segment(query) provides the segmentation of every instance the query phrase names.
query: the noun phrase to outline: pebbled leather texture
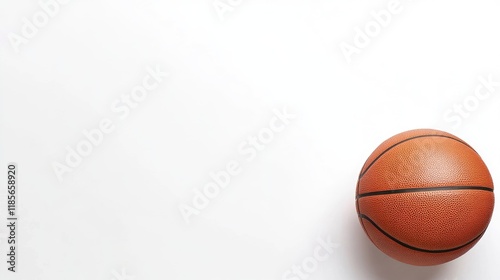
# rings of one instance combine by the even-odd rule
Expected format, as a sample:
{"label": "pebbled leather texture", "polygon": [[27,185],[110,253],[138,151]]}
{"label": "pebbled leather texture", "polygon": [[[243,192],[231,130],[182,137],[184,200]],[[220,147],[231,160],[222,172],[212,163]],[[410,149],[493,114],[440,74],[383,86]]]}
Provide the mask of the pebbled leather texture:
{"label": "pebbled leather texture", "polygon": [[383,142],[368,158],[361,171],[356,192],[356,206],[360,221],[365,231],[374,244],[386,254],[400,261],[415,265],[436,265],[450,261],[462,255],[475,245],[485,232],[491,218],[494,206],[493,182],[487,167],[478,154],[466,142],[451,134],[437,130],[421,129],[400,133]]}

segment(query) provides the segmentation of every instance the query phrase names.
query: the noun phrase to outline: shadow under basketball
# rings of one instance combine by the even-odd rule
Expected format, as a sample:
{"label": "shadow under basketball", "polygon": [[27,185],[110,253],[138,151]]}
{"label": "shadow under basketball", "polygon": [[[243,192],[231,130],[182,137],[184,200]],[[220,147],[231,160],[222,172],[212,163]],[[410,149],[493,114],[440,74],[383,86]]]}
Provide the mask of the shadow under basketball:
{"label": "shadow under basketball", "polygon": [[358,220],[353,218],[354,219],[350,219],[349,226],[353,244],[354,244],[354,254],[360,267],[358,268],[365,270],[366,274],[370,275],[370,279],[377,280],[425,280],[446,279],[447,264],[435,266],[413,266],[395,260],[386,255],[382,252],[371,242],[364,232]]}

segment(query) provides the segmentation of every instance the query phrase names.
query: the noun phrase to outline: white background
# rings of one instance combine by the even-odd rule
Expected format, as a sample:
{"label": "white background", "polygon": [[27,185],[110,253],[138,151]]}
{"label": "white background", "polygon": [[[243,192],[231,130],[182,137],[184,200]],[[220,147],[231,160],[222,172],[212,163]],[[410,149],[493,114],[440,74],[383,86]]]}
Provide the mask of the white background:
{"label": "white background", "polygon": [[[330,238],[337,248],[308,275],[308,279],[439,279],[498,279],[500,274],[500,222],[496,214],[482,240],[468,253],[454,262],[435,267],[412,267],[390,259],[373,246],[363,232],[355,214],[354,195],[357,176],[364,161],[380,142],[399,132],[422,127],[442,129],[461,137],[481,154],[495,179],[499,179],[500,86],[482,101],[473,96],[482,76],[500,82],[499,1],[399,1],[399,12],[348,61],[339,45],[343,42],[355,46],[356,28],[364,29],[373,19],[372,12],[386,11],[390,1],[228,1],[232,9],[218,13],[212,0],[192,1],[127,0],[75,1],[59,5],[59,11],[19,46],[12,43],[12,33],[22,37],[22,27],[43,9],[37,1],[0,1],[0,161],[1,177],[0,279],[142,280],[151,279],[282,280],[288,270],[312,256],[319,239]],[[19,257],[16,275],[6,270],[6,167],[11,160],[19,164]],[[191,204],[196,192],[212,180],[209,173],[221,171],[233,160],[239,163],[241,172],[187,224],[178,207]],[[115,129],[60,181],[53,169],[54,162],[65,164],[67,150],[86,140],[81,131],[96,129],[104,118],[112,121]],[[111,109],[114,103],[142,82],[151,67],[170,73],[125,119]],[[251,160],[237,148],[269,125],[275,111],[285,108],[296,117]],[[465,100],[469,109],[463,117],[451,111]]]}

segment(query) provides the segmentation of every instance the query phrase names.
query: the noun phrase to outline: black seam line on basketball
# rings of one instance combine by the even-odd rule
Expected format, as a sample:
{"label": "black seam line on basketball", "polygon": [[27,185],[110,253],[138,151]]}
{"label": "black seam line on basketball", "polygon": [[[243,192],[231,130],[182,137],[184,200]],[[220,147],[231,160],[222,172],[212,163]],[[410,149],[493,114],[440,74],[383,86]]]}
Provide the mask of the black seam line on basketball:
{"label": "black seam line on basketball", "polygon": [[471,146],[464,142],[457,139],[456,138],[445,135],[427,134],[425,135],[420,135],[408,138],[401,141],[392,145],[376,157],[366,168],[360,175],[358,179],[361,179],[375,162],[383,155],[390,150],[395,147],[405,142],[419,138],[430,137],[441,137],[451,139],[456,141],[465,145],[477,153]]}
{"label": "black seam line on basketball", "polygon": [[386,232],[381,228],[372,220],[367,216],[363,214],[359,214],[361,218],[366,220],[371,223],[374,227],[387,237],[389,238],[400,245],[412,250],[428,253],[445,253],[455,251],[463,248],[471,244],[479,239],[484,234],[486,230],[483,231],[483,232],[473,239],[465,244],[454,248],[438,250],[432,250],[424,249],[412,246],[403,242],[392,236]]}
{"label": "black seam line on basketball", "polygon": [[443,191],[452,190],[476,190],[493,192],[494,190],[492,188],[481,186],[442,186],[441,187],[437,187],[415,188],[411,188],[401,189],[389,190],[370,192],[357,195],[357,199],[364,197],[381,195],[396,194],[406,193],[423,192]]}

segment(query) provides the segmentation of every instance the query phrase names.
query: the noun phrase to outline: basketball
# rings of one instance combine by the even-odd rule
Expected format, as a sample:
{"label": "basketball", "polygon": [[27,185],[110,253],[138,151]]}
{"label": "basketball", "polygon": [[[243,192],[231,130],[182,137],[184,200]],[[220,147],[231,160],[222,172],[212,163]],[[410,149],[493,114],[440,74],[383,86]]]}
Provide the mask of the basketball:
{"label": "basketball", "polygon": [[383,142],[368,158],[362,168],[358,179],[356,191],[356,208],[360,222],[366,234],[376,247],[389,256],[404,263],[421,266],[439,265],[458,258],[472,248],[484,234],[491,219],[494,206],[493,182],[487,167],[477,152],[463,140],[451,134],[441,131],[429,129],[417,129],[398,134]]}

